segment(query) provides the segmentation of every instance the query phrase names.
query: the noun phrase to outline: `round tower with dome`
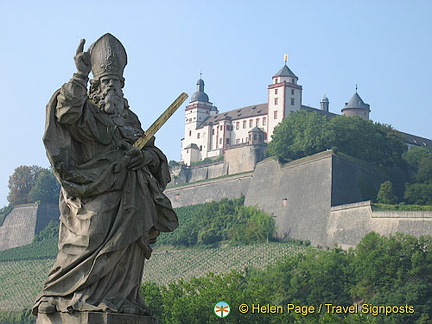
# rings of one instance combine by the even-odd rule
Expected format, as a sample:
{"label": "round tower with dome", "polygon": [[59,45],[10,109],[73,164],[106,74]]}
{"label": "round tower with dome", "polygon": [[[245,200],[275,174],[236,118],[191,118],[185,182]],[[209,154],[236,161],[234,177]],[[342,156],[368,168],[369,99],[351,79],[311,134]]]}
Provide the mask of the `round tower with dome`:
{"label": "round tower with dome", "polygon": [[354,116],[359,117],[366,120],[369,120],[370,106],[371,105],[367,104],[362,100],[357,91],[358,89],[356,85],[356,92],[351,98],[345,105],[343,109],[341,111],[343,116],[347,116],[352,117]]}

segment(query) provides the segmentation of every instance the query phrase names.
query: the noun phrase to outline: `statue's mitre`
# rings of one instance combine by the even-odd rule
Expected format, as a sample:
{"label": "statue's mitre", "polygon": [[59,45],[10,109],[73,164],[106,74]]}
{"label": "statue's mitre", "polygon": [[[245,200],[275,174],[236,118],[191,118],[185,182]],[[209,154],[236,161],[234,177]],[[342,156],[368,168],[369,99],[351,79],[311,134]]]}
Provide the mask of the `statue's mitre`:
{"label": "statue's mitre", "polygon": [[123,78],[124,69],[127,63],[127,55],[124,47],[118,39],[109,33],[101,36],[101,37],[91,45],[89,49],[91,57],[92,72],[94,79],[98,79],[103,76],[110,75],[115,75]]}

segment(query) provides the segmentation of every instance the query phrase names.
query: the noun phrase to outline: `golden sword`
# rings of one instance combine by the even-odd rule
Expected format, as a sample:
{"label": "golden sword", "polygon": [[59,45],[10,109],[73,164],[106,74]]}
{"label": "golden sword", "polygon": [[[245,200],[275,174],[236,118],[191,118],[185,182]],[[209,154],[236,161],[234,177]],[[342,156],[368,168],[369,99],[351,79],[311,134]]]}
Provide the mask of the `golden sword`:
{"label": "golden sword", "polygon": [[139,139],[135,142],[133,146],[142,149],[145,145],[156,133],[163,125],[174,113],[183,103],[189,96],[183,92],[178,97],[156,120]]}

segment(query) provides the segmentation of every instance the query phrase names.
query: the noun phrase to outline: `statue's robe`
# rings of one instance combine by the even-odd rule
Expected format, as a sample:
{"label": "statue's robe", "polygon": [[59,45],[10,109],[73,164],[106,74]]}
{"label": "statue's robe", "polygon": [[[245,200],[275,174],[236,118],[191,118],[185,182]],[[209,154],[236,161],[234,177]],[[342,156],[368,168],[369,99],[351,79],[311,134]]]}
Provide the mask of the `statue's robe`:
{"label": "statue's robe", "polygon": [[178,225],[178,220],[169,200],[162,192],[170,178],[166,158],[162,152],[154,146],[154,139],[142,149],[153,155],[153,163],[137,171],[127,170],[124,143],[133,144],[143,131],[136,115],[127,107],[124,117],[112,118],[88,100],[85,86],[74,78],[54,94],[47,107],[47,120],[43,141],[54,172],[61,185],[60,201],[60,226],[57,258],[41,293],[38,297],[33,310],[35,314],[40,303],[46,301],[55,304],[57,311],[105,311],[143,313],[145,309],[140,293],[140,288],[145,258],[149,258],[151,253],[150,244],[161,231],[173,231]]}

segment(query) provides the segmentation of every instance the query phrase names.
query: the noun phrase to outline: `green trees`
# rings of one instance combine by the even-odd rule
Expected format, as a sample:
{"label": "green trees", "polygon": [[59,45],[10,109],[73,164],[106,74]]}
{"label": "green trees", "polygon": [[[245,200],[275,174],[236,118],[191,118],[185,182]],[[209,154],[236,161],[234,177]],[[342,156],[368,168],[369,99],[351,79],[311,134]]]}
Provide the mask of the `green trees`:
{"label": "green trees", "polygon": [[389,126],[355,117],[336,116],[331,119],[318,113],[312,113],[301,110],[292,113],[281,123],[275,129],[267,150],[267,153],[282,162],[293,160],[332,148],[347,154],[373,163],[378,166],[389,167],[401,164],[402,160],[402,154],[405,150],[404,140],[394,129]]}
{"label": "green trees", "polygon": [[263,242],[272,237],[275,230],[275,224],[273,218],[254,207],[243,205],[244,198],[230,200],[226,199],[219,202],[212,202],[200,205],[183,207],[176,209],[179,218],[180,224],[179,228],[172,233],[162,233],[158,241],[159,244],[170,244],[178,246],[209,245],[217,244],[224,241],[228,241],[234,243],[248,243]]}
{"label": "green trees", "polygon": [[404,198],[407,203],[421,205],[432,205],[432,152],[430,148],[419,148],[413,148],[404,154],[404,160],[407,162],[410,174],[411,180],[406,186]]}
{"label": "green trees", "polygon": [[[217,276],[210,274],[204,277],[194,279],[189,282],[180,281],[167,287],[145,284],[142,290],[145,301],[167,323],[215,323],[219,320],[213,313],[213,307],[216,302],[223,300],[230,304],[231,314],[224,320],[233,323],[430,323],[432,316],[432,236],[427,236],[418,238],[408,235],[397,234],[387,237],[374,233],[368,233],[356,247],[348,252],[337,248],[327,251],[310,249],[305,253],[283,259],[279,262],[264,269],[247,269],[243,272],[234,272]],[[286,305],[291,303],[301,306],[316,306],[327,304],[347,307],[358,303],[358,314],[328,314],[325,306],[320,314],[314,313],[306,316],[287,312]],[[244,303],[250,306],[253,304],[283,306],[285,310],[283,314],[239,313],[239,305]],[[404,313],[387,315],[383,312],[371,314],[371,306],[395,306],[404,308]]]}
{"label": "green trees", "polygon": [[267,153],[282,162],[293,160],[319,152],[331,147],[330,122],[328,118],[317,113],[311,113],[301,110],[291,114],[281,123],[274,129],[274,133],[267,149]]}
{"label": "green trees", "polygon": [[9,179],[9,187],[10,191],[8,196],[8,200],[11,207],[19,204],[30,203],[38,201],[43,202],[57,202],[59,194],[60,187],[51,170],[36,166],[27,166],[23,165],[16,168],[14,172]]}
{"label": "green trees", "polygon": [[44,169],[40,171],[40,172],[33,186],[30,191],[29,195],[29,199],[34,202],[38,201],[45,203],[54,203],[58,202],[60,189],[60,185],[55,177],[53,173],[50,169]]}
{"label": "green trees", "polygon": [[39,174],[42,170],[42,168],[38,166],[27,166],[23,165],[16,168],[14,172],[9,179],[9,187],[10,191],[8,197],[9,204],[13,206],[17,205],[31,202],[29,195],[31,190],[34,185]]}
{"label": "green trees", "polygon": [[392,183],[389,181],[385,181],[385,182],[381,184],[379,191],[377,195],[377,201],[378,203],[387,204],[396,204],[397,202],[397,198],[394,193]]}

